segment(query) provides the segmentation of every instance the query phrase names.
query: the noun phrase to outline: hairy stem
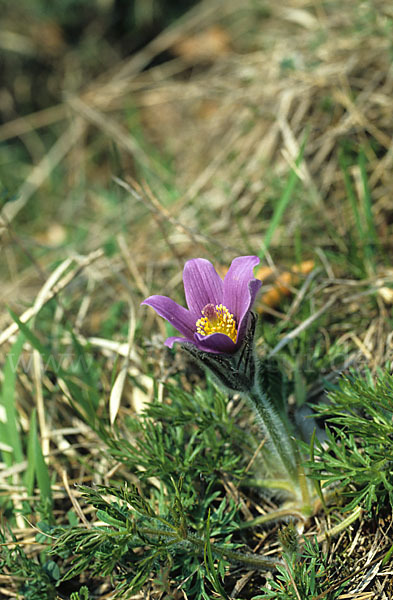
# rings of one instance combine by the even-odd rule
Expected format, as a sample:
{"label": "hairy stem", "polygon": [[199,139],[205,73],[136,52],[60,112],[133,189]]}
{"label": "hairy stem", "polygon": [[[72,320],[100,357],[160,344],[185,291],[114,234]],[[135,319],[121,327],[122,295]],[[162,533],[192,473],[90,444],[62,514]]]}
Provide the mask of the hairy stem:
{"label": "hairy stem", "polygon": [[258,418],[259,424],[262,429],[264,434],[268,434],[271,445],[296,488],[299,488],[299,474],[296,462],[296,456],[297,450],[295,443],[286,427],[264,392],[257,383],[247,396]]}
{"label": "hairy stem", "polygon": [[[274,570],[279,565],[283,564],[281,560],[267,557],[262,557],[256,554],[239,552],[231,549],[228,549],[213,543],[210,545],[212,552],[233,562],[241,563],[245,564],[251,568],[266,569]],[[206,545],[206,541],[187,532],[185,538],[181,537],[178,532],[174,531],[153,528],[143,527],[138,530],[142,534],[169,538],[172,544],[185,541],[203,551]]]}

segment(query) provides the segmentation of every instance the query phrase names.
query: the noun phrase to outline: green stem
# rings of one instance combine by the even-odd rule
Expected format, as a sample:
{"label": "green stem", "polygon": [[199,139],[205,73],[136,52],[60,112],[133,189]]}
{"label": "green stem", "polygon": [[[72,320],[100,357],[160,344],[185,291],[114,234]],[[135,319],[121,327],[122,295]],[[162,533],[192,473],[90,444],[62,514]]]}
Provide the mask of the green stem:
{"label": "green stem", "polygon": [[[281,560],[266,557],[262,557],[256,554],[238,552],[234,550],[224,548],[213,543],[210,546],[214,553],[233,562],[239,562],[245,564],[251,568],[266,569],[274,570],[279,565],[283,564]],[[186,532],[186,537],[184,538],[178,533],[174,531],[153,528],[143,527],[137,530],[143,534],[169,538],[173,541],[169,542],[173,545],[174,543],[186,541],[195,546],[203,552],[205,548],[206,541]]]}
{"label": "green stem", "polygon": [[302,511],[310,517],[312,513],[311,499],[309,487],[306,475],[304,468],[302,464],[302,458],[299,449],[296,444],[296,441],[294,441],[295,449],[296,455],[295,453],[297,468],[299,486],[301,493],[303,506]]}
{"label": "green stem", "polygon": [[260,479],[249,478],[241,480],[240,485],[241,487],[256,488],[278,490],[282,490],[292,495],[294,492],[294,488],[290,481],[286,479]]}
{"label": "green stem", "polygon": [[297,450],[294,441],[285,425],[260,386],[257,383],[247,396],[259,419],[259,423],[264,433],[268,434],[269,440],[282,464],[296,488],[299,488],[299,474],[296,462],[296,456]]}
{"label": "green stem", "polygon": [[317,537],[317,540],[319,543],[325,539],[336,536],[358,519],[362,515],[363,511],[359,505],[351,514],[342,521],[329,530],[320,536]]}
{"label": "green stem", "polygon": [[244,529],[248,528],[262,525],[272,521],[280,520],[285,518],[292,517],[297,519],[302,522],[305,522],[305,517],[302,513],[298,511],[293,508],[289,508],[285,509],[281,509],[274,511],[272,511],[264,515],[261,515],[251,520],[242,523],[239,527],[239,529]]}

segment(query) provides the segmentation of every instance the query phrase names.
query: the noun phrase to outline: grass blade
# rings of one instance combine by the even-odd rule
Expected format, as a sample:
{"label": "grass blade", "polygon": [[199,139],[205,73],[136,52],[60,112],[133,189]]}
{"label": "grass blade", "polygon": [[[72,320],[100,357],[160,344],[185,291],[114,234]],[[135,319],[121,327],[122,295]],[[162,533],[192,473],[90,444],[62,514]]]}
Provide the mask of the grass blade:
{"label": "grass blade", "polygon": [[28,495],[32,495],[34,487],[34,481],[36,480],[40,492],[41,498],[51,504],[52,502],[51,483],[48,469],[43,456],[37,430],[37,419],[36,408],[32,412],[30,421],[28,445],[28,467],[25,476],[25,482],[28,494]]}
{"label": "grass blade", "polygon": [[351,178],[349,172],[349,167],[348,162],[343,151],[340,151],[339,156],[339,162],[341,170],[343,174],[345,187],[347,195],[351,205],[355,220],[355,226],[358,233],[360,239],[363,239],[363,228],[358,207],[357,202],[356,194],[352,184]]}
{"label": "grass blade", "polygon": [[0,421],[0,437],[1,441],[9,445],[13,450],[12,455],[4,451],[4,460],[9,467],[13,464],[22,462],[24,458],[22,443],[18,428],[18,420],[17,411],[15,405],[15,395],[16,369],[25,339],[21,334],[7,356],[4,369],[4,378],[1,396],[0,397],[0,404],[4,407],[6,422]]}
{"label": "grass blade", "polygon": [[[62,368],[59,362],[56,365],[56,376],[62,378],[67,385],[68,388],[75,398],[77,398],[83,411],[79,410],[72,398],[68,398],[76,412],[94,428],[96,421],[96,412],[98,404],[98,397],[93,387],[89,386],[88,381],[83,387],[90,391],[85,395],[79,381],[75,383],[66,371]],[[27,324],[22,322],[14,312],[10,310],[9,312],[21,331],[34,348],[41,354],[44,364],[49,365],[53,364],[53,354],[45,347],[31,330]],[[93,406],[92,397],[96,402],[97,406]],[[80,349],[79,345],[76,349]],[[79,360],[81,358],[78,354]],[[85,373],[89,371],[87,369]]]}
{"label": "grass blade", "polygon": [[362,185],[362,195],[365,229],[365,253],[372,271],[375,272],[375,256],[378,243],[378,239],[372,211],[372,200],[368,182],[368,178],[366,168],[366,158],[364,153],[362,150],[359,154],[358,161]]}
{"label": "grass blade", "polygon": [[295,161],[296,169],[291,169],[287,184],[276,206],[263,240],[262,247],[258,255],[261,260],[264,258],[265,254],[269,247],[275,231],[281,221],[283,215],[293,195],[297,183],[299,179],[298,170],[303,158],[306,140],[306,138],[302,144],[299,154]]}
{"label": "grass blade", "polygon": [[28,496],[32,496],[34,490],[35,474],[35,453],[34,449],[35,441],[35,437],[37,433],[36,413],[36,409],[34,409],[31,415],[29,427],[28,443],[27,448],[27,463],[28,465],[25,474],[24,481],[27,491]]}

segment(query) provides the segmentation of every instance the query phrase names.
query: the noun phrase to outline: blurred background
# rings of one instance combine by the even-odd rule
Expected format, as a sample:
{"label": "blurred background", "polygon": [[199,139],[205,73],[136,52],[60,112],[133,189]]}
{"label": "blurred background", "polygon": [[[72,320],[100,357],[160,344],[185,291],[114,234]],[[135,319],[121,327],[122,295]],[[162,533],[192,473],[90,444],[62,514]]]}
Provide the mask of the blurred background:
{"label": "blurred background", "polygon": [[[22,0],[18,3],[1,0],[0,161],[1,200],[0,211],[2,304],[20,311],[30,304],[60,259],[99,250],[104,252],[92,277],[96,293],[91,300],[98,312],[85,323],[90,333],[103,333],[111,314],[122,315],[123,300],[132,292],[136,304],[151,292],[178,293],[181,267],[191,256],[204,256],[225,265],[236,255],[259,252],[276,272],[319,256],[329,277],[377,275],[382,268],[369,261],[376,247],[391,251],[393,209],[392,168],[393,50],[393,4],[382,1],[290,0],[279,5],[272,0],[176,0]],[[119,243],[131,259],[125,278]],[[1,310],[0,327],[9,323],[8,311]]]}

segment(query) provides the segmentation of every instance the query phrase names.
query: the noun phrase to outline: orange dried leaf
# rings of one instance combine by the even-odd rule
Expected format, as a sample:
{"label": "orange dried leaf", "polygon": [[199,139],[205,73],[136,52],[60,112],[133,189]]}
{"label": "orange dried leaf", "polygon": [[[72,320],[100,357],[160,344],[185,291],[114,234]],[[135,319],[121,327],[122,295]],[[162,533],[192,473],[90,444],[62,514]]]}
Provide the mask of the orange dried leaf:
{"label": "orange dried leaf", "polygon": [[[291,271],[286,271],[280,274],[273,283],[272,288],[261,297],[259,304],[258,311],[260,314],[264,312],[264,306],[272,308],[276,307],[284,297],[291,294],[291,287],[297,284],[300,278],[299,275],[306,275],[311,272],[314,267],[314,261],[308,260],[309,261],[304,261],[299,265],[294,266]],[[262,279],[263,269],[266,274],[268,267],[263,267],[257,271],[256,277]],[[273,271],[271,269],[269,274]]]}
{"label": "orange dried leaf", "polygon": [[173,52],[185,60],[189,62],[197,60],[212,60],[218,57],[228,54],[230,51],[231,38],[226,30],[219,26],[212,26],[205,30],[194,35],[190,35],[182,38],[175,43],[172,48]]}

